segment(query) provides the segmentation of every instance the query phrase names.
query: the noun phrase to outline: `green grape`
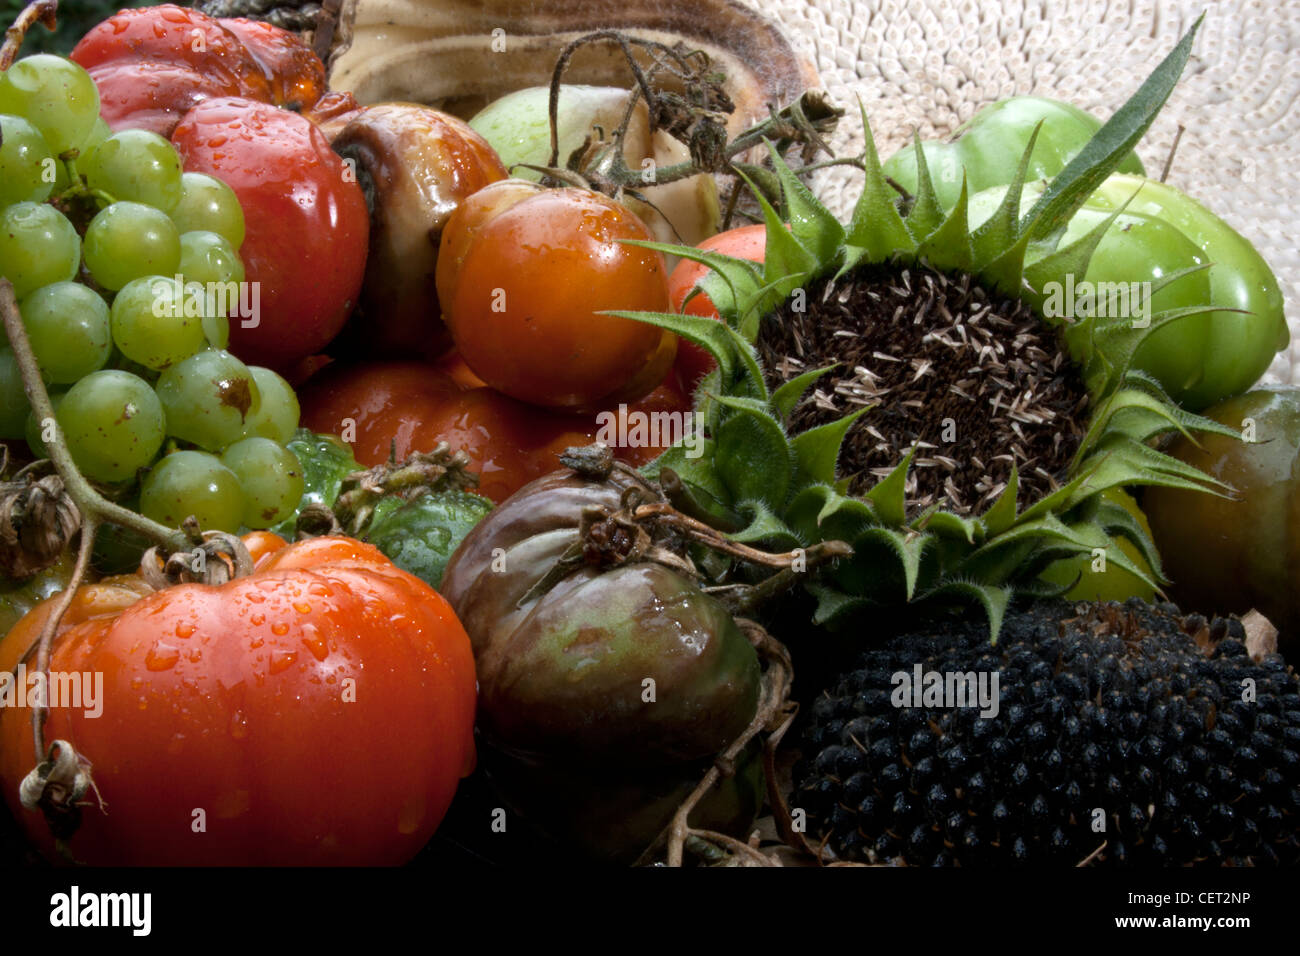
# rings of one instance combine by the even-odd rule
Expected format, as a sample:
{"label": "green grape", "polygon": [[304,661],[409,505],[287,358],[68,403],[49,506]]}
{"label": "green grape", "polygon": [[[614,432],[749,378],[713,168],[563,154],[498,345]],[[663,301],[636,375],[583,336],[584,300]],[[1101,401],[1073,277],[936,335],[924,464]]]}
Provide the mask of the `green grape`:
{"label": "green grape", "polygon": [[58,410],[57,418],[74,461],[88,478],[106,482],[124,481],[151,462],[162,445],[166,428],[163,408],[152,388],[140,377],[118,370],[100,370],[83,378],[68,390]]}
{"label": "green grape", "polygon": [[151,369],[160,370],[176,364],[204,348],[206,344],[202,323],[202,298],[196,288],[188,290],[177,279],[160,276],[146,276],[127,283],[116,295],[111,309],[112,339],[124,357]]}
{"label": "green grape", "polygon": [[0,76],[0,112],[23,116],[38,128],[55,155],[81,148],[91,134],[99,115],[99,98],[97,88],[88,73],[70,60],[47,54],[39,54],[20,59]]}
{"label": "green grape", "polygon": [[[25,438],[31,452],[38,458],[49,458],[49,453],[44,443],[44,437],[45,429],[42,422],[38,420],[34,409],[30,409],[27,416],[25,427]],[[49,395],[50,401],[56,415],[67,391],[58,391],[50,390]]]}
{"label": "green grape", "polygon": [[249,369],[259,390],[260,401],[258,409],[248,418],[244,431],[244,437],[261,436],[285,445],[291,440],[298,426],[300,414],[300,406],[294,390],[286,380],[268,368],[254,366]]}
{"label": "green grape", "polygon": [[255,529],[264,529],[280,522],[295,511],[304,491],[304,480],[301,465],[293,452],[270,438],[250,437],[231,445],[221,456],[221,462],[238,477],[244,500],[243,525]]}
{"label": "green grape", "polygon": [[59,165],[38,129],[25,119],[10,115],[0,115],[0,207],[23,201],[44,202],[54,189]]}
{"label": "green grape", "polygon": [[232,189],[219,179],[202,173],[185,172],[182,177],[181,197],[176,207],[169,212],[180,233],[195,231],[212,231],[226,238],[236,251],[241,246],[245,235],[245,221],[238,198]]}
{"label": "green grape", "polygon": [[213,455],[195,451],[176,451],[160,460],[143,481],[140,498],[140,510],[145,516],[170,527],[179,527],[186,518],[193,516],[203,530],[238,531],[245,506],[239,480],[235,474]]}
{"label": "green grape", "polygon": [[13,285],[15,296],[21,298],[41,287],[73,278],[77,273],[82,245],[71,222],[53,206],[28,202],[18,202],[0,211],[0,275],[8,278]]}
{"label": "green grape", "polygon": [[214,349],[223,350],[228,347],[230,336],[230,325],[228,316],[208,313],[203,316],[202,322],[205,338],[209,346]]}
{"label": "green grape", "polygon": [[[215,232],[196,230],[183,233],[180,237],[181,251],[179,270],[186,278],[203,284],[216,283],[240,283],[244,281],[245,272],[242,260],[226,238]],[[238,291],[233,289],[227,292],[226,299],[227,303],[238,302]]]}
{"label": "green grape", "polygon": [[117,291],[134,279],[155,275],[175,275],[180,257],[179,234],[171,220],[160,210],[137,202],[123,201],[107,206],[94,217],[85,233],[84,254],[86,265],[97,283],[107,289]]}
{"label": "green grape", "polygon": [[0,439],[16,439],[24,437],[26,418],[29,410],[29,406],[23,386],[16,356],[10,347],[0,347]]}
{"label": "green grape", "polygon": [[169,368],[160,376],[156,389],[167,416],[168,434],[211,451],[217,451],[242,438],[246,421],[257,413],[260,405],[260,392],[251,371],[238,359],[226,351],[204,350]]}
{"label": "green grape", "polygon": [[112,339],[108,306],[93,290],[76,282],[64,281],[45,286],[29,294],[20,302],[20,311],[32,348],[46,381],[56,384],[71,384],[106,365],[111,353]]}
{"label": "green grape", "polygon": [[80,159],[86,160],[95,149],[112,135],[113,131],[102,117],[97,117],[90,135],[80,148]]}
{"label": "green grape", "polygon": [[181,162],[172,145],[160,135],[144,130],[133,129],[115,133],[92,150],[81,167],[90,188],[107,194],[116,200],[144,203],[166,212],[175,208],[181,197]]}

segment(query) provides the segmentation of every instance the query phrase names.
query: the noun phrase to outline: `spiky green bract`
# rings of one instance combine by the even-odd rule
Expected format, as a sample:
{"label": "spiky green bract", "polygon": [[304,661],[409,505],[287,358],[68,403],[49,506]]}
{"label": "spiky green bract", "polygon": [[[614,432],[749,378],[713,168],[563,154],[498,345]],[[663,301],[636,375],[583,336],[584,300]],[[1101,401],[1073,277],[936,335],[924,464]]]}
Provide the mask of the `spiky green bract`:
{"label": "spiky green bract", "polygon": [[[674,472],[692,508],[741,540],[791,548],[837,539],[851,543],[855,554],[808,586],[818,600],[815,622],[836,626],[877,605],[957,599],[982,605],[995,638],[1012,595],[1051,591],[1037,576],[1051,562],[1104,549],[1108,560],[1155,587],[1162,572],[1154,545],[1130,513],[1100,497],[1109,487],[1151,485],[1218,491],[1227,487],[1147,445],[1149,439],[1170,431],[1235,433],[1175,406],[1153,378],[1131,368],[1133,354],[1147,335],[1199,309],[1157,313],[1144,330],[1125,319],[1087,319],[1063,332],[1091,395],[1091,419],[1063,485],[1038,501],[1020,502],[1014,469],[1005,490],[981,515],[963,516],[934,507],[919,515],[907,515],[904,491],[913,453],[867,494],[852,498],[835,470],[840,447],[851,422],[872,409],[793,435],[786,428],[791,411],[827,369],[813,370],[770,392],[755,347],[760,321],[811,280],[871,264],[923,262],[936,269],[973,273],[985,285],[1041,308],[1026,280],[1061,256],[1081,275],[1106,224],[1068,247],[1057,249],[1064,226],[1149,127],[1182,71],[1199,21],[1173,51],[1022,217],[1022,190],[1034,137],[997,212],[973,231],[969,228],[966,189],[946,216],[939,207],[922,150],[918,150],[918,193],[904,208],[885,179],[865,115],[864,188],[849,223],[843,226],[797,178],[774,148],[770,150],[784,200],[781,213],[757,195],[767,226],[767,256],[763,266],[714,253],[655,243],[636,243],[705,264],[713,270],[704,286],[725,321],[687,315],[627,312],[610,313],[667,328],[708,350],[719,363],[696,392],[709,437],[695,458],[680,444],[646,467],[652,475]],[[1150,575],[1114,546],[1115,535],[1129,539],[1154,571]]]}

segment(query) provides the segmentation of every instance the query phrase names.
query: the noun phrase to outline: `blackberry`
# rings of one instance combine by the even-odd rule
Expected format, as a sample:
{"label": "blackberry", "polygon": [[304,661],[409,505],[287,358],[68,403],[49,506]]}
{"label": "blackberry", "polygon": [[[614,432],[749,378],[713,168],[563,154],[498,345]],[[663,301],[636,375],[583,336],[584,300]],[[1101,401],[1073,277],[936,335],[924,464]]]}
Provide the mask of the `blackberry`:
{"label": "blackberry", "polygon": [[[995,646],[983,621],[959,622],[946,633],[907,634],[889,639],[837,683],[847,690],[820,697],[804,735],[792,805],[807,809],[810,832],[843,859],[916,865],[1029,864],[1073,865],[1107,843],[1092,865],[1297,865],[1300,854],[1300,677],[1275,653],[1256,663],[1246,651],[1240,621],[1182,616],[1172,604],[1040,602],[1008,613]],[[998,674],[997,714],[980,716],[981,707],[894,706],[895,674],[911,678],[918,663],[923,674]],[[849,720],[870,757],[871,772],[839,773],[866,753],[847,738],[828,740],[823,728]]]}

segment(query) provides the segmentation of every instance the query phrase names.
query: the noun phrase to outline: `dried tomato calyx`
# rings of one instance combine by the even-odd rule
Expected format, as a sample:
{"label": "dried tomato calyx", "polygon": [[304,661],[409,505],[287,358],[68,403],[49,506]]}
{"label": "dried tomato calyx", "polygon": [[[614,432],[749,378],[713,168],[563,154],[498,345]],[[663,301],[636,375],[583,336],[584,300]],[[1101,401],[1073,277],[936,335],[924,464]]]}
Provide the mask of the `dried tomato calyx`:
{"label": "dried tomato calyx", "polygon": [[49,746],[44,760],[28,773],[20,785],[20,802],[25,809],[42,811],[53,835],[63,844],[76,832],[80,824],[82,800],[88,792],[93,791],[101,811],[106,809],[91,775],[92,764],[85,758],[66,740],[56,739]]}
{"label": "dried tomato calyx", "polygon": [[40,471],[53,471],[49,461],[39,461],[24,468],[10,481],[0,482],[0,575],[20,579],[28,578],[57,562],[71,539],[81,527],[81,513],[66,491],[63,480],[55,473],[40,475]]}
{"label": "dried tomato calyx", "polygon": [[156,545],[148,550],[141,561],[141,577],[157,591],[180,583],[199,583],[217,587],[235,578],[247,576],[253,572],[254,563],[246,545],[235,535],[219,531],[198,532],[197,524],[191,517],[182,525],[195,545],[192,549],[175,551],[164,558]]}

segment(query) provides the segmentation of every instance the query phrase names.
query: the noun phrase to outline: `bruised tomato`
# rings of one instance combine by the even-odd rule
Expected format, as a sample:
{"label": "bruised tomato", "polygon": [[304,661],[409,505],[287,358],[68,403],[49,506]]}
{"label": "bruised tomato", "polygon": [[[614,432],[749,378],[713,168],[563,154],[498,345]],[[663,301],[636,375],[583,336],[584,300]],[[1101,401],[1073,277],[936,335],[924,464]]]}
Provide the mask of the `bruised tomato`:
{"label": "bruised tomato", "polygon": [[654,239],[647,226],[627,208],[600,193],[572,188],[548,189],[524,180],[508,179],[488,185],[463,201],[444,227],[437,262],[436,283],[444,319],[460,353],[473,372],[498,391],[522,400],[551,407],[597,409],[609,402],[640,398],[662,380],[675,356],[676,336],[651,325],[600,313],[607,310],[665,311],[668,305],[667,276],[662,254],[620,241]]}
{"label": "bruised tomato", "polygon": [[[370,546],[344,537],[321,537],[289,546],[265,532],[247,540],[257,565],[252,574],[220,586],[185,584],[153,592],[136,576],[80,588],[53,644],[52,673],[92,675],[101,691],[93,707],[53,706],[45,729],[47,740],[66,739],[91,763],[104,813],[91,797],[68,847],[78,861],[115,865],[388,865],[410,860],[434,832],[474,759],[475,670],[468,637],[446,600]],[[38,846],[52,849],[44,817],[17,804],[18,784],[36,763],[28,709],[0,708],[0,783],[15,815]],[[38,635],[52,606],[47,601],[20,621],[0,644],[0,669],[12,670]]]}

